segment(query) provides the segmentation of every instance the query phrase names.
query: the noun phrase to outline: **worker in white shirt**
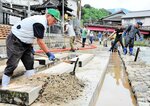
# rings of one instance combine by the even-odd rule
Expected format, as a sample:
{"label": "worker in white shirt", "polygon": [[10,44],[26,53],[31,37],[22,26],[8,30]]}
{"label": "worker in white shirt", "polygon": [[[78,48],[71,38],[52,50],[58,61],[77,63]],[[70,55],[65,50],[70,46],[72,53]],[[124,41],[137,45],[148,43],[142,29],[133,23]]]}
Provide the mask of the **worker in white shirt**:
{"label": "worker in white shirt", "polygon": [[70,21],[69,19],[65,24],[65,31],[63,32],[67,32],[68,36],[69,34],[70,40],[70,50],[71,52],[75,52],[74,44],[75,38],[75,32],[73,26]]}

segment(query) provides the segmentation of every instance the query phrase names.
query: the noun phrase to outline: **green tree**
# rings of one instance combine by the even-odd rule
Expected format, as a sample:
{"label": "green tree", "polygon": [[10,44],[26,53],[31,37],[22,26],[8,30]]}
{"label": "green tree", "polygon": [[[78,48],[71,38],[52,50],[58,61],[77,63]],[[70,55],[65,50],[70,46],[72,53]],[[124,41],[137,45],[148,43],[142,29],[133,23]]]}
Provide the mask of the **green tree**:
{"label": "green tree", "polygon": [[97,9],[92,7],[88,4],[86,4],[86,6],[85,4],[83,8],[82,6],[81,13],[81,18],[83,21],[84,22],[95,22],[102,18],[107,16],[110,15],[110,12],[102,8],[103,9]]}
{"label": "green tree", "polygon": [[84,8],[90,8],[92,7],[88,4],[86,4],[85,3]]}

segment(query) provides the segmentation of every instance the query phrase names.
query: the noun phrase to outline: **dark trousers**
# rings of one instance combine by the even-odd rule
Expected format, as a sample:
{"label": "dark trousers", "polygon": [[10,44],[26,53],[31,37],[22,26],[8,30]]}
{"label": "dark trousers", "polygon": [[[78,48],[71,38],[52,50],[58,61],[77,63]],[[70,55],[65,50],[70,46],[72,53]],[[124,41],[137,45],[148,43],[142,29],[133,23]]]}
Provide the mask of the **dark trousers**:
{"label": "dark trousers", "polygon": [[85,46],[86,38],[82,38],[82,47],[84,47]]}
{"label": "dark trousers", "polygon": [[93,41],[93,36],[90,36],[90,42],[92,45]]}
{"label": "dark trousers", "polygon": [[111,48],[113,50],[117,42],[119,41],[122,47],[123,50],[124,48],[124,44],[123,46],[122,38],[116,38]]}
{"label": "dark trousers", "polygon": [[26,70],[30,70],[33,69],[34,62],[34,58],[32,52],[31,53],[32,49],[32,45],[30,44],[26,44],[22,42],[16,37],[11,32],[10,36],[9,34],[6,41],[7,53],[8,58],[7,63],[7,65],[4,71],[4,74],[8,76],[12,76],[13,72],[16,68],[17,67],[20,60],[22,61],[26,69]]}

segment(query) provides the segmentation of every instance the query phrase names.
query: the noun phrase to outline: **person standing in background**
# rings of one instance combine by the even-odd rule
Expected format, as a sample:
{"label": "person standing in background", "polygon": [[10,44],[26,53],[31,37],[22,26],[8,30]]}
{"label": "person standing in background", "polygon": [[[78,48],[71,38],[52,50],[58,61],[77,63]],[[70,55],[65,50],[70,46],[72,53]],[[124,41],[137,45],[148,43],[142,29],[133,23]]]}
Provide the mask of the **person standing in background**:
{"label": "person standing in background", "polygon": [[85,44],[88,31],[85,27],[84,25],[83,27],[81,36],[82,38],[82,47],[85,47]]}
{"label": "person standing in background", "polygon": [[90,39],[88,40],[90,40],[90,44],[94,43],[93,42],[93,40],[94,36],[93,31],[91,31],[89,37],[90,35]]}
{"label": "person standing in background", "polygon": [[68,22],[65,23],[65,27],[66,25],[64,33],[65,32],[67,32],[68,36],[69,34],[70,40],[70,45],[71,49],[70,50],[71,52],[75,52],[74,46],[75,36],[76,36],[75,33],[73,26],[70,21],[69,19]]}
{"label": "person standing in background", "polygon": [[100,31],[98,34],[99,43],[101,46],[102,40],[102,33]]}
{"label": "person standing in background", "polygon": [[103,39],[104,39],[103,42],[103,46],[106,47],[107,47],[107,39],[109,34],[107,30],[104,32],[103,31],[103,36],[104,34]]}

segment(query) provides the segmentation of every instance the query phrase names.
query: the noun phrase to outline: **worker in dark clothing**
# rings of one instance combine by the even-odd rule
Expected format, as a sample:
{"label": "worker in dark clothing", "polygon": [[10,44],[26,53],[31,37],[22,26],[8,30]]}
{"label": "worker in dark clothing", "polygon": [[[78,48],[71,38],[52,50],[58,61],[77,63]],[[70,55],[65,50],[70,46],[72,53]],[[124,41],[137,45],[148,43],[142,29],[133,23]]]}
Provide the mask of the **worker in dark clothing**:
{"label": "worker in dark clothing", "polygon": [[140,22],[138,22],[134,25],[132,25],[128,26],[124,32],[123,36],[125,36],[125,42],[124,53],[126,56],[127,52],[127,48],[129,44],[129,54],[132,55],[133,55],[134,39],[135,41],[135,38],[137,33],[141,42],[142,39],[139,29],[142,25],[144,23]]}
{"label": "worker in dark clothing", "polygon": [[124,46],[122,41],[122,37],[123,29],[121,23],[120,25],[119,23],[117,27],[119,28],[115,29],[115,31],[108,37],[112,37],[115,33],[116,35],[116,36],[114,41],[109,51],[113,51],[114,48],[117,42],[119,41],[121,45],[123,50],[124,50]]}
{"label": "worker in dark clothing", "polygon": [[18,64],[20,60],[22,61],[24,65],[26,70],[25,74],[28,78],[29,77],[36,73],[35,72],[33,65],[34,65],[34,58],[32,52],[32,45],[35,38],[36,38],[37,42],[37,43],[40,47],[46,54],[48,56],[49,60],[54,60],[55,58],[54,54],[50,52],[49,51],[48,47],[46,45],[43,40],[44,34],[48,26],[54,25],[57,21],[60,21],[60,13],[58,10],[54,9],[48,9],[46,14],[44,15],[37,15],[26,18],[22,20],[18,23],[13,26],[11,30],[11,32],[8,36],[6,41],[7,53],[8,58],[7,63],[7,65],[4,71],[4,73],[2,77],[2,87],[7,87],[8,83],[9,84],[11,76],[12,76],[14,71],[18,65]]}

